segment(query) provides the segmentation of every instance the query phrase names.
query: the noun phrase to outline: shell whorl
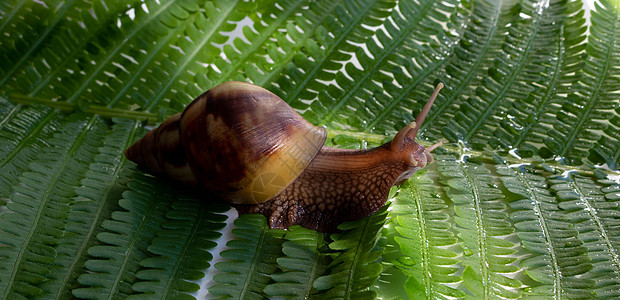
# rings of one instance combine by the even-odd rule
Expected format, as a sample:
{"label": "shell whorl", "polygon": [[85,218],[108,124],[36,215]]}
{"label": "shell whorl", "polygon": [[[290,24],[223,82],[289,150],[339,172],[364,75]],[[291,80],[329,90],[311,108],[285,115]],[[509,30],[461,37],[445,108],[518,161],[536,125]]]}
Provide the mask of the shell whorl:
{"label": "shell whorl", "polygon": [[213,193],[234,204],[253,204],[265,202],[274,197],[290,184],[304,169],[319,151],[326,139],[325,129],[313,125],[308,122],[277,96],[265,89],[251,84],[233,81],[221,84],[204,93],[187,106],[183,113],[175,115],[150,132],[126,151],[126,156],[131,160],[146,167],[155,174],[164,174],[176,180],[205,187]]}
{"label": "shell whorl", "polygon": [[180,142],[180,134],[179,130],[181,113],[178,113],[165,120],[160,126],[150,131],[141,139],[135,143],[125,151],[125,156],[139,165],[148,169],[151,173],[161,176],[165,175],[175,180],[188,185],[195,185],[197,182],[196,178],[187,161],[184,151]]}

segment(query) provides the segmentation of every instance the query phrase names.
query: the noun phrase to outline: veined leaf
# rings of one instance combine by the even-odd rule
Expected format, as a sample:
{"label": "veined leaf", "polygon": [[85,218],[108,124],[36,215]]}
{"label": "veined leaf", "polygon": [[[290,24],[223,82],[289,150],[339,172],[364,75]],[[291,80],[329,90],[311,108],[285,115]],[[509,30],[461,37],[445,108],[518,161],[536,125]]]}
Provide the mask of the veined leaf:
{"label": "veined leaf", "polygon": [[[619,10],[617,0],[568,0],[312,0],[143,0],[139,1],[97,0],[44,1],[0,0],[0,238],[0,298],[190,298],[206,295],[224,298],[484,298],[619,298],[620,260],[618,256],[620,131]],[[182,110],[187,103],[211,87],[227,80],[251,81],[276,93],[313,124],[328,127],[328,146],[363,149],[390,141],[391,135],[411,121],[439,81],[445,85],[417,135],[423,145],[449,140],[433,152],[434,162],[403,185],[392,190],[390,206],[365,219],[340,225],[342,232],[329,236],[297,227],[285,231],[268,229],[263,216],[244,215],[223,230],[222,207],[205,200],[202,192],[156,179],[123,157],[124,150],[157,122]]]}
{"label": "veined leaf", "polygon": [[319,276],[324,273],[329,262],[328,257],[325,252],[327,243],[323,234],[297,226],[292,226],[285,235],[286,240],[282,245],[282,251],[285,256],[277,258],[278,265],[282,268],[282,273],[276,273],[271,276],[275,282],[265,287],[265,294],[271,297],[281,297],[294,299],[299,298],[307,299],[312,294],[316,293],[312,287],[314,280]]}
{"label": "veined leaf", "polygon": [[440,157],[436,167],[445,179],[441,180],[447,184],[446,191],[447,195],[454,203],[456,229],[463,248],[463,262],[466,266],[463,272],[463,283],[468,290],[478,297],[498,297],[515,298],[519,297],[518,290],[523,284],[518,280],[504,275],[518,272],[518,267],[513,263],[518,259],[511,255],[517,252],[516,245],[509,240],[510,236],[514,234],[515,229],[510,222],[505,203],[501,201],[504,197],[498,189],[493,188],[494,180],[485,165],[458,160],[448,157]]}
{"label": "veined leaf", "polygon": [[102,129],[96,118],[82,115],[73,115],[61,121],[63,123],[50,141],[51,147],[46,147],[41,155],[29,165],[29,171],[22,173],[19,178],[19,182],[6,205],[7,211],[0,216],[0,241],[3,245],[0,263],[1,275],[0,280],[3,298],[40,296],[46,292],[40,287],[52,270],[53,265],[56,261],[58,242],[63,237],[66,222],[69,215],[70,206],[81,176],[86,170],[87,165],[79,163],[92,161],[98,142],[99,144]]}
{"label": "veined leaf", "polygon": [[499,166],[497,170],[504,184],[508,190],[520,196],[509,204],[516,211],[510,214],[518,231],[517,235],[521,240],[522,245],[530,251],[530,255],[521,260],[520,265],[525,268],[524,272],[534,280],[541,284],[530,288],[525,291],[526,295],[533,295],[549,297],[556,299],[567,297],[588,297],[591,290],[594,286],[594,281],[582,278],[583,274],[591,270],[593,266],[586,247],[578,237],[578,232],[566,213],[560,208],[558,199],[550,191],[546,189],[547,183],[543,175],[533,170],[528,170],[523,167],[513,168],[506,166]]}
{"label": "veined leaf", "polygon": [[456,274],[460,269],[457,258],[458,254],[449,248],[456,245],[458,241],[454,232],[450,226],[451,222],[448,212],[449,207],[445,200],[439,197],[441,187],[426,175],[413,178],[409,183],[402,186],[394,202],[393,215],[397,215],[395,228],[398,234],[394,237],[399,246],[402,256],[397,258],[393,263],[405,273],[408,277],[405,287],[409,299],[416,299],[428,297],[438,298],[463,297],[465,293],[450,286],[463,280]]}
{"label": "veined leaf", "polygon": [[139,264],[145,268],[136,273],[136,278],[141,279],[132,286],[133,290],[141,293],[137,295],[132,295],[127,298],[153,299],[153,297],[172,298],[191,298],[189,293],[197,291],[200,286],[193,281],[201,279],[204,275],[203,270],[209,267],[213,256],[207,251],[218,244],[213,241],[222,235],[217,230],[223,228],[226,217],[216,213],[225,211],[229,209],[226,205],[201,201],[187,195],[179,195],[171,205],[171,210],[166,213],[166,221],[147,249],[157,256],[144,258]]}
{"label": "veined leaf", "polygon": [[223,251],[220,255],[228,260],[215,265],[222,273],[214,275],[214,279],[218,284],[209,288],[209,292],[222,298],[249,299],[260,299],[265,288],[271,281],[270,275],[276,271],[276,260],[281,254],[282,239],[284,232],[280,230],[269,229],[264,215],[242,215],[235,222],[236,227],[232,232],[239,238],[228,242],[227,246],[232,249]]}
{"label": "veined leaf", "polygon": [[125,297],[133,293],[131,285],[136,282],[136,274],[140,268],[140,261],[148,257],[147,247],[160,228],[165,212],[169,210],[169,202],[165,199],[171,197],[171,190],[156,183],[156,179],[140,176],[128,185],[131,190],[125,191],[119,203],[123,210],[114,211],[109,219],[103,221],[101,226],[106,230],[97,234],[99,244],[88,248],[88,254],[93,258],[85,262],[87,270],[78,277],[78,282],[83,286],[72,290],[74,296],[82,298],[96,299],[118,297]]}
{"label": "veined leaf", "polygon": [[343,223],[338,228],[345,231],[331,236],[333,240],[328,247],[336,252],[332,254],[333,260],[328,267],[325,275],[317,278],[312,286],[320,292],[313,297],[324,298],[369,299],[376,297],[376,292],[369,289],[379,277],[382,267],[379,261],[383,248],[377,246],[385,220],[388,206],[385,206],[376,213],[361,220]]}

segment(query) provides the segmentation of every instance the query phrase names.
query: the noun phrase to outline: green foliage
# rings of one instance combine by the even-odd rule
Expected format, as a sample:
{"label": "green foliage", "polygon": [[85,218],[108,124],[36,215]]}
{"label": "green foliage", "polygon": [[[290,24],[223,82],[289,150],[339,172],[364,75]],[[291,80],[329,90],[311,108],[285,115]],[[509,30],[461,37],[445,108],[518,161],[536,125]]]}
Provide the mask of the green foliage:
{"label": "green foliage", "polygon": [[[588,19],[582,0],[395,0],[285,1],[267,0],[27,1],[0,1],[0,242],[0,298],[162,298],[189,299],[204,295],[223,298],[380,298],[620,298],[620,172],[620,8],[617,0],[594,0]],[[437,82],[446,84],[419,133],[429,143],[442,139],[449,141],[435,153],[435,162],[392,192],[389,205],[367,218],[340,225],[341,233],[327,235],[296,226],[286,231],[269,229],[263,215],[244,215],[229,221],[229,207],[202,193],[150,176],[123,157],[124,150],[146,132],[147,127],[180,110],[195,97],[219,83],[231,80],[249,81],[272,90],[314,124],[328,127],[330,145],[347,148],[366,148],[385,142],[399,129],[413,120]]]}
{"label": "green foliage", "polygon": [[281,252],[283,231],[271,229],[267,226],[266,218],[261,215],[242,215],[235,222],[236,227],[233,232],[237,238],[227,243],[229,249],[222,252],[221,256],[229,261],[217,263],[215,267],[223,273],[214,275],[214,281],[219,284],[209,288],[209,292],[222,298],[245,299],[261,299],[263,290],[271,280],[270,275],[278,269],[276,260]]}

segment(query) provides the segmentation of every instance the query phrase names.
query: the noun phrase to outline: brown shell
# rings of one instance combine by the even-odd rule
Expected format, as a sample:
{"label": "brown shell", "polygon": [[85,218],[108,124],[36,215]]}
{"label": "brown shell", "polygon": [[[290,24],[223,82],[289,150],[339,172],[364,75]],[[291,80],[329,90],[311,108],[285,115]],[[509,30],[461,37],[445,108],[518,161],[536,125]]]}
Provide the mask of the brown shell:
{"label": "brown shell", "polygon": [[[158,130],[165,134],[171,131],[155,129],[142,139],[147,139],[150,133],[152,141],[139,141],[125,152],[129,159],[145,166],[155,173],[165,173],[170,177],[186,183],[196,183],[234,204],[255,204],[264,202],[274,197],[290,184],[309,164],[325,142],[326,136],[325,129],[313,125],[304,119],[279,97],[265,89],[251,84],[233,81],[220,84],[200,96],[187,106],[180,118],[176,115],[162,124],[170,128],[177,127],[179,136],[175,138],[168,134],[165,140],[177,144],[172,145],[157,141]],[[182,151],[185,157],[174,159],[170,157]],[[170,164],[169,160],[176,160],[175,164]]]}

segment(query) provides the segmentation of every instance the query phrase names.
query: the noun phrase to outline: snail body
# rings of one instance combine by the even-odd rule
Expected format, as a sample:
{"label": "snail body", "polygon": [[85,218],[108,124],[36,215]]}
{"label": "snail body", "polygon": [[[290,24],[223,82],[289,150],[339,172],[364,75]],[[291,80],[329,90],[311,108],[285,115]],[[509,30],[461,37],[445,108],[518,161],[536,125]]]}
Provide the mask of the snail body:
{"label": "snail body", "polygon": [[427,149],[414,141],[419,127],[426,116],[440,88],[440,84],[415,121],[401,130],[392,141],[373,149],[358,150],[342,149],[323,146],[326,139],[325,129],[309,123],[282,100],[267,90],[251,84],[233,81],[221,84],[204,93],[187,106],[184,111],[169,118],[125,151],[126,157],[159,176],[165,176],[188,185],[202,187],[235,206],[240,213],[260,213],[268,217],[269,227],[283,229],[295,224],[325,232],[333,232],[341,222],[363,218],[375,212],[385,204],[390,189],[393,185],[402,183],[433,160],[431,152],[439,143]]}

